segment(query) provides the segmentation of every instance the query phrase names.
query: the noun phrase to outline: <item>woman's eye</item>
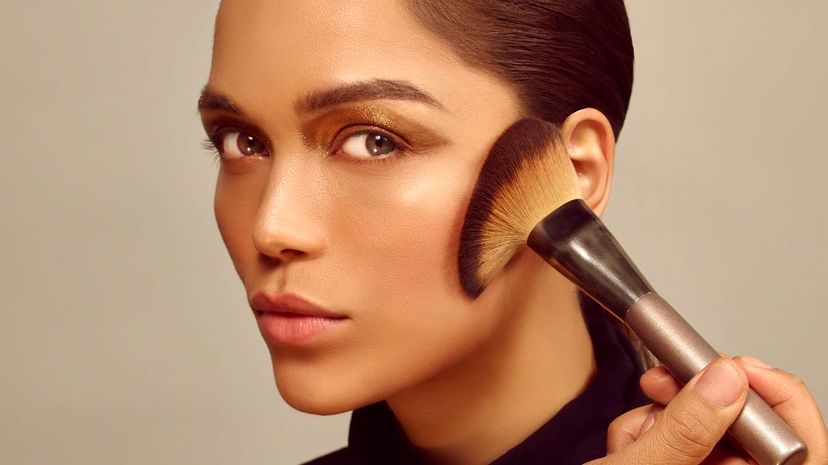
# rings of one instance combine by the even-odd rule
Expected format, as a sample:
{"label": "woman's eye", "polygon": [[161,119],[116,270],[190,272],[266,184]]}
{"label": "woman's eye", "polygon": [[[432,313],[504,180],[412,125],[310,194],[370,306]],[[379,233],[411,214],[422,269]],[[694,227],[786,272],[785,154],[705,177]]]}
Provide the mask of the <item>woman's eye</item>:
{"label": "woman's eye", "polygon": [[240,131],[232,131],[221,134],[220,145],[220,151],[225,158],[239,158],[253,155],[266,154],[267,149],[264,143],[254,136]]}
{"label": "woman's eye", "polygon": [[373,132],[367,131],[354,134],[348,137],[343,144],[341,150],[345,152],[350,156],[360,159],[383,158],[389,153],[393,152],[397,148],[397,144],[390,138],[378,132]]}

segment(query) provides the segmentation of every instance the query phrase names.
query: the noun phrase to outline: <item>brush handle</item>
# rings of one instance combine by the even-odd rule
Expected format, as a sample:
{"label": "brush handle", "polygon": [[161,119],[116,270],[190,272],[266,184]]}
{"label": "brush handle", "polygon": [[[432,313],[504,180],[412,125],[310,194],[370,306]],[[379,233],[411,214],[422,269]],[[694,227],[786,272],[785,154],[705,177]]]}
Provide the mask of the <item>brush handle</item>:
{"label": "brush handle", "polygon": [[[526,244],[612,315],[627,324],[653,354],[684,384],[720,356],[664,299],[658,295],[604,224],[581,199],[573,199],[560,206],[541,220],[532,230]],[[806,446],[760,396],[750,388],[745,407],[727,432],[761,465],[800,465],[807,454]]]}
{"label": "brush handle", "polygon": [[[677,311],[657,293],[651,292],[637,299],[625,314],[626,323],[648,348],[681,382],[685,383],[719,357],[719,353],[705,341]],[[727,432],[761,465],[798,465],[804,462],[807,452],[805,444],[753,389],[749,389],[747,399],[742,411]]]}

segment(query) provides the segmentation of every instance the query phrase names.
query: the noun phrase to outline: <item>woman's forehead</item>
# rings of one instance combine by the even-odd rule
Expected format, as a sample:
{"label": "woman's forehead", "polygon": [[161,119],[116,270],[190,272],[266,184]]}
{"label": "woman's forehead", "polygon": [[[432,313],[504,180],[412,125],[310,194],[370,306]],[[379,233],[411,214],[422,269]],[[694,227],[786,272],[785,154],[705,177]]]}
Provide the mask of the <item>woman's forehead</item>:
{"label": "woman's forehead", "polygon": [[264,95],[290,97],[291,102],[283,101],[284,108],[293,107],[293,100],[311,90],[329,88],[335,83],[380,80],[405,81],[429,94],[451,113],[453,104],[467,102],[462,96],[465,82],[482,72],[464,66],[447,44],[425,29],[397,2],[373,0],[354,2],[308,0],[296,1],[244,0],[225,0],[221,5],[217,19],[210,82],[210,87],[223,92],[233,89],[235,99],[259,99]]}
{"label": "woman's forehead", "polygon": [[[451,64],[455,59],[451,50],[434,35],[422,27],[403,9],[388,1],[333,2],[313,0],[307,1],[236,0],[222,3],[217,19],[213,58],[243,66],[245,71],[287,71],[294,69],[303,73],[323,74],[336,70],[340,73],[354,72],[365,69],[388,73],[393,69],[414,70],[425,65],[432,67]],[[372,4],[385,5],[382,9],[372,8]]]}

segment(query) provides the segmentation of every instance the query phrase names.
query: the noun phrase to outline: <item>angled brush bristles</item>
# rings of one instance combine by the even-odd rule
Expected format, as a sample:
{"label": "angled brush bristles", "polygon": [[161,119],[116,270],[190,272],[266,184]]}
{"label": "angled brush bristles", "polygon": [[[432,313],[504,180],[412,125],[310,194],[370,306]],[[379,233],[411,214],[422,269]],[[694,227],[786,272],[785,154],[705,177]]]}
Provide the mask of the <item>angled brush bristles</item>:
{"label": "angled brush bristles", "polygon": [[558,128],[553,124],[537,118],[526,118],[518,121],[505,130],[492,147],[480,173],[471,198],[461,233],[458,262],[461,282],[467,294],[475,299],[526,242],[531,231],[538,222],[565,202],[581,197],[576,173],[567,153]]}

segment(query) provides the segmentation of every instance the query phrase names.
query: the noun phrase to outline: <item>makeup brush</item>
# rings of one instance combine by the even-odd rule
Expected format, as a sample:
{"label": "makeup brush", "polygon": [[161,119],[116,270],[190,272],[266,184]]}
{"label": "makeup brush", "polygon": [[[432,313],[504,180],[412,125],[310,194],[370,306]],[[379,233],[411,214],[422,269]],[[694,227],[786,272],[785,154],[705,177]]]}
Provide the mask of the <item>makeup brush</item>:
{"label": "makeup brush", "polygon": [[[537,118],[525,118],[513,124],[495,142],[482,168],[471,198],[461,234],[458,262],[462,285],[469,296],[476,298],[516,253],[526,244],[612,315],[628,326],[654,355],[684,384],[720,356],[650,285],[607,228],[582,199],[574,168],[568,156],[558,128],[553,124]],[[799,465],[806,459],[807,447],[760,396],[750,389],[744,408],[727,432],[761,465]]]}

